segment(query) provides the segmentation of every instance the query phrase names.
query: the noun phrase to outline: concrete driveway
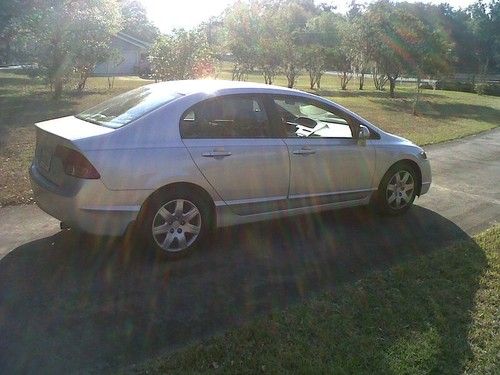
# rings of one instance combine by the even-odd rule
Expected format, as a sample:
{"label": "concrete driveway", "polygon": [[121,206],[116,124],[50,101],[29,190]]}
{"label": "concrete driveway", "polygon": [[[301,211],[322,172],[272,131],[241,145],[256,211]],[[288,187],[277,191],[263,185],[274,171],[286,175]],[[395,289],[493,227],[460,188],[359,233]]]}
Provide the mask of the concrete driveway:
{"label": "concrete driveway", "polygon": [[126,366],[162,352],[167,352],[228,329],[274,308],[280,308],[361,277],[374,270],[384,268],[408,258],[438,250],[457,239],[470,240],[470,235],[500,220],[500,129],[481,135],[427,148],[434,172],[434,183],[429,194],[421,198],[407,215],[397,218],[381,218],[363,209],[347,210],[242,226],[221,230],[205,248],[187,259],[171,263],[154,262],[126,241],[109,238],[83,238],[71,231],[58,231],[58,223],[32,206],[11,207],[0,209],[0,308],[0,373],[103,372]]}

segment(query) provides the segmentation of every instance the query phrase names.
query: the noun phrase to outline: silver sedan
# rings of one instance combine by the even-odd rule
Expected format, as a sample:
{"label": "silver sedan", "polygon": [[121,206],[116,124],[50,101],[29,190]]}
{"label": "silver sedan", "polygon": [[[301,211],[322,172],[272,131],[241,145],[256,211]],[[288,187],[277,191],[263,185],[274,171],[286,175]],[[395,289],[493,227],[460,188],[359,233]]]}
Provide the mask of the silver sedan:
{"label": "silver sedan", "polygon": [[149,248],[171,257],[187,253],[202,243],[212,228],[325,210],[371,204],[384,214],[401,214],[408,210],[416,197],[427,192],[431,182],[430,166],[424,150],[409,141],[383,131],[358,115],[331,101],[302,91],[252,83],[204,80],[200,81],[177,81],[147,85],[115,97],[77,115],[36,123],[36,152],[30,171],[32,186],[38,206],[67,225],[94,234],[123,235],[129,227],[144,238]]}

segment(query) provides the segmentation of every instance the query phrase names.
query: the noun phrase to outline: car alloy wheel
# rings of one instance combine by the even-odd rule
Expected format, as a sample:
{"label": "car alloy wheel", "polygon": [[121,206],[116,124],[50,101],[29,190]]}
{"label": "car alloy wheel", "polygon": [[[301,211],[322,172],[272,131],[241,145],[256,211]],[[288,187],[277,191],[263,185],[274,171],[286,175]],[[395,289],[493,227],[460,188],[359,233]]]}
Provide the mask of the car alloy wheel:
{"label": "car alloy wheel", "polygon": [[402,214],[410,209],[416,196],[419,181],[414,167],[405,162],[401,162],[391,167],[386,173],[380,183],[379,188],[372,200],[372,205],[380,214],[395,215]]}
{"label": "car alloy wheel", "polygon": [[390,179],[387,185],[385,197],[387,204],[391,209],[395,210],[399,210],[404,208],[412,202],[414,197],[415,187],[415,183],[414,179],[412,175],[409,171],[403,169],[397,171]]}
{"label": "car alloy wheel", "polygon": [[158,246],[162,249],[168,252],[180,252],[190,247],[197,239],[200,234],[202,226],[202,219],[200,211],[194,203],[185,199],[174,199],[161,206],[156,213],[152,221],[151,230],[152,237]]}

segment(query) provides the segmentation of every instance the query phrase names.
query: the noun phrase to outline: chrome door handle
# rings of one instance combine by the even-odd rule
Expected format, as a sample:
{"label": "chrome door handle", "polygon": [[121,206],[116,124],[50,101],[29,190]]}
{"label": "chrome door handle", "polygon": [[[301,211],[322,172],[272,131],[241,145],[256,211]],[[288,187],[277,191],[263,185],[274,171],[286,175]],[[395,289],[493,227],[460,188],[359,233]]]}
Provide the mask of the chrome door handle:
{"label": "chrome door handle", "polygon": [[220,157],[224,157],[231,156],[232,154],[231,152],[221,151],[211,151],[213,152],[208,152],[202,153],[202,156],[205,157],[216,157],[214,158]]}
{"label": "chrome door handle", "polygon": [[293,154],[298,155],[306,155],[315,154],[316,152],[315,150],[308,148],[304,148],[297,150],[293,151]]}

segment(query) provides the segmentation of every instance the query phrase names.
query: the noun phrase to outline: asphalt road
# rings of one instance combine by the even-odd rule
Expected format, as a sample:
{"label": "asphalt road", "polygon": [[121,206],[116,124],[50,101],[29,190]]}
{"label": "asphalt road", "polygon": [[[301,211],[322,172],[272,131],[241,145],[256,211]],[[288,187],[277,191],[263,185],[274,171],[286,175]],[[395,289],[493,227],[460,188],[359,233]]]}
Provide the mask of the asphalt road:
{"label": "asphalt road", "polygon": [[219,231],[205,248],[187,259],[170,263],[152,261],[126,240],[100,237],[81,237],[71,230],[59,231],[57,222],[39,211],[35,206],[0,208],[0,373],[17,373],[104,372],[136,363],[153,355],[174,350],[226,330],[274,308],[280,308],[359,278],[374,270],[382,269],[408,258],[438,250],[457,239],[470,240],[470,235],[500,220],[500,128],[488,133],[426,148],[433,166],[434,182],[428,195],[422,197],[407,215],[396,218],[378,217],[364,209],[346,210],[241,226]]}

